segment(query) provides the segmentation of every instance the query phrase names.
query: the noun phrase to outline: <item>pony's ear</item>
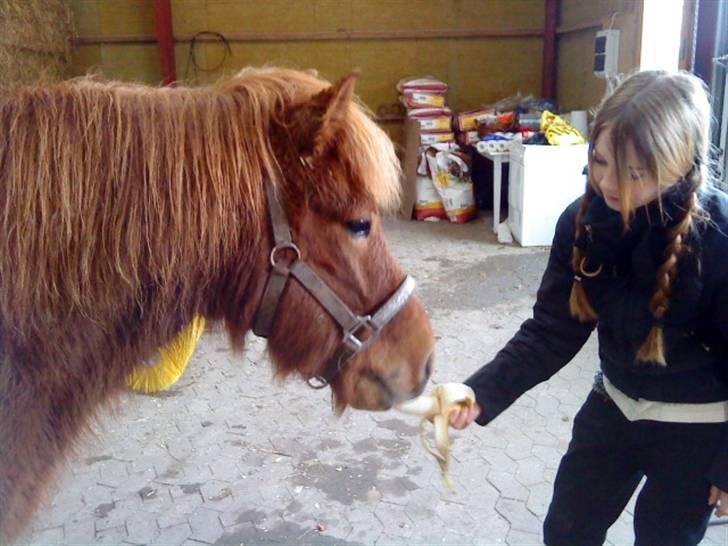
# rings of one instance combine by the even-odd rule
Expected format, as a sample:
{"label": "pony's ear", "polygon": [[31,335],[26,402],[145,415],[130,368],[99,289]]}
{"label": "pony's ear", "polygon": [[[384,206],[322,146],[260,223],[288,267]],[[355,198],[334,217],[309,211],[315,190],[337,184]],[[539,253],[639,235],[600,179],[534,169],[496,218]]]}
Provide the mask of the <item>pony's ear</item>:
{"label": "pony's ear", "polygon": [[346,113],[353,99],[355,83],[359,76],[359,70],[354,70],[348,75],[338,81],[333,85],[314,96],[304,107],[309,124],[309,135],[311,146],[308,152],[312,154],[314,158],[322,156],[335,142],[337,135],[342,128],[346,118]]}

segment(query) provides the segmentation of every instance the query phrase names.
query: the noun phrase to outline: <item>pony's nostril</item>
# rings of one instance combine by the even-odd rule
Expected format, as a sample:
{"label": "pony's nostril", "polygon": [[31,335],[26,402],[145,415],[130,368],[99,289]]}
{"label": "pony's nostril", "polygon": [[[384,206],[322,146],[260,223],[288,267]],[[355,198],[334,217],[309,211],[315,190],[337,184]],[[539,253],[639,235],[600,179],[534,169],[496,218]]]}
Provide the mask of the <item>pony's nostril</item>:
{"label": "pony's nostril", "polygon": [[424,392],[425,388],[434,368],[434,354],[432,351],[427,357],[424,363],[423,369],[423,373],[417,386],[412,392],[412,396],[416,397],[417,396]]}
{"label": "pony's nostril", "polygon": [[424,379],[425,381],[429,379],[432,373],[434,365],[434,352],[430,352],[426,359],[424,369]]}

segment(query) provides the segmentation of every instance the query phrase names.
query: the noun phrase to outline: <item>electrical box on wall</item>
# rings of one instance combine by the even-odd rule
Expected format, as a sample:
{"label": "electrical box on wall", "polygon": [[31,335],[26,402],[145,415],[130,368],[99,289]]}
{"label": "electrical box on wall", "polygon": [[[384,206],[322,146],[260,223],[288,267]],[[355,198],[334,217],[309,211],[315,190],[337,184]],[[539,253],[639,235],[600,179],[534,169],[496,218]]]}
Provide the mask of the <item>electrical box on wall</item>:
{"label": "electrical box on wall", "polygon": [[609,78],[616,75],[618,70],[619,44],[619,30],[603,30],[596,33],[594,49],[594,62],[593,66],[594,74],[600,78]]}

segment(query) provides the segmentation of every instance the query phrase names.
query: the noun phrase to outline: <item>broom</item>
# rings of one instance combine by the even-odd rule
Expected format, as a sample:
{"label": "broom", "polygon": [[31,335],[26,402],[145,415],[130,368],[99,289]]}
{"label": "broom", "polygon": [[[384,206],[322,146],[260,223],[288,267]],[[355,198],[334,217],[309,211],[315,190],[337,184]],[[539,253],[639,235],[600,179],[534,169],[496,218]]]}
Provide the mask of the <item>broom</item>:
{"label": "broom", "polygon": [[205,321],[203,317],[198,316],[172,340],[160,349],[160,360],[152,365],[142,365],[133,371],[127,379],[128,386],[135,392],[148,394],[165,390],[175,383],[182,375],[193,353],[199,339],[204,331]]}

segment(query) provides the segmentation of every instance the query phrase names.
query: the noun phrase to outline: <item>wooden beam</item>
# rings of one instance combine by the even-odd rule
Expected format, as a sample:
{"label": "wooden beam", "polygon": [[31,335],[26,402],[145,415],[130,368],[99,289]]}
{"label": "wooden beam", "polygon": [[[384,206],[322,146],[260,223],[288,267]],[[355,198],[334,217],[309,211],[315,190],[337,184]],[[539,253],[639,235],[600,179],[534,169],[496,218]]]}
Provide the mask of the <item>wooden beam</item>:
{"label": "wooden beam", "polygon": [[[380,40],[443,39],[498,39],[521,38],[541,38],[545,35],[542,29],[527,29],[507,28],[490,30],[462,30],[454,29],[450,30],[414,31],[343,31],[321,32],[273,33],[235,33],[223,34],[228,42],[272,42]],[[145,43],[153,43],[158,40],[157,36],[147,35],[117,35],[115,36],[79,36],[74,41],[74,45]],[[192,40],[193,35],[178,35],[173,38],[175,43],[186,43]],[[219,42],[219,37],[208,35],[197,36],[197,41]]]}
{"label": "wooden beam", "polygon": [[155,0],[154,4],[155,24],[157,35],[162,75],[162,80],[164,85],[173,85],[176,80],[176,69],[172,15],[171,0]]}
{"label": "wooden beam", "polygon": [[591,30],[600,30],[604,27],[601,21],[591,21],[572,25],[568,26],[559,26],[556,31],[557,35],[561,35],[566,34]]}
{"label": "wooden beam", "polygon": [[559,12],[559,7],[558,0],[546,0],[545,7],[545,23],[544,34],[543,57],[542,82],[542,89],[541,93],[542,97],[553,99],[555,95],[556,71],[556,49],[557,27]]}

